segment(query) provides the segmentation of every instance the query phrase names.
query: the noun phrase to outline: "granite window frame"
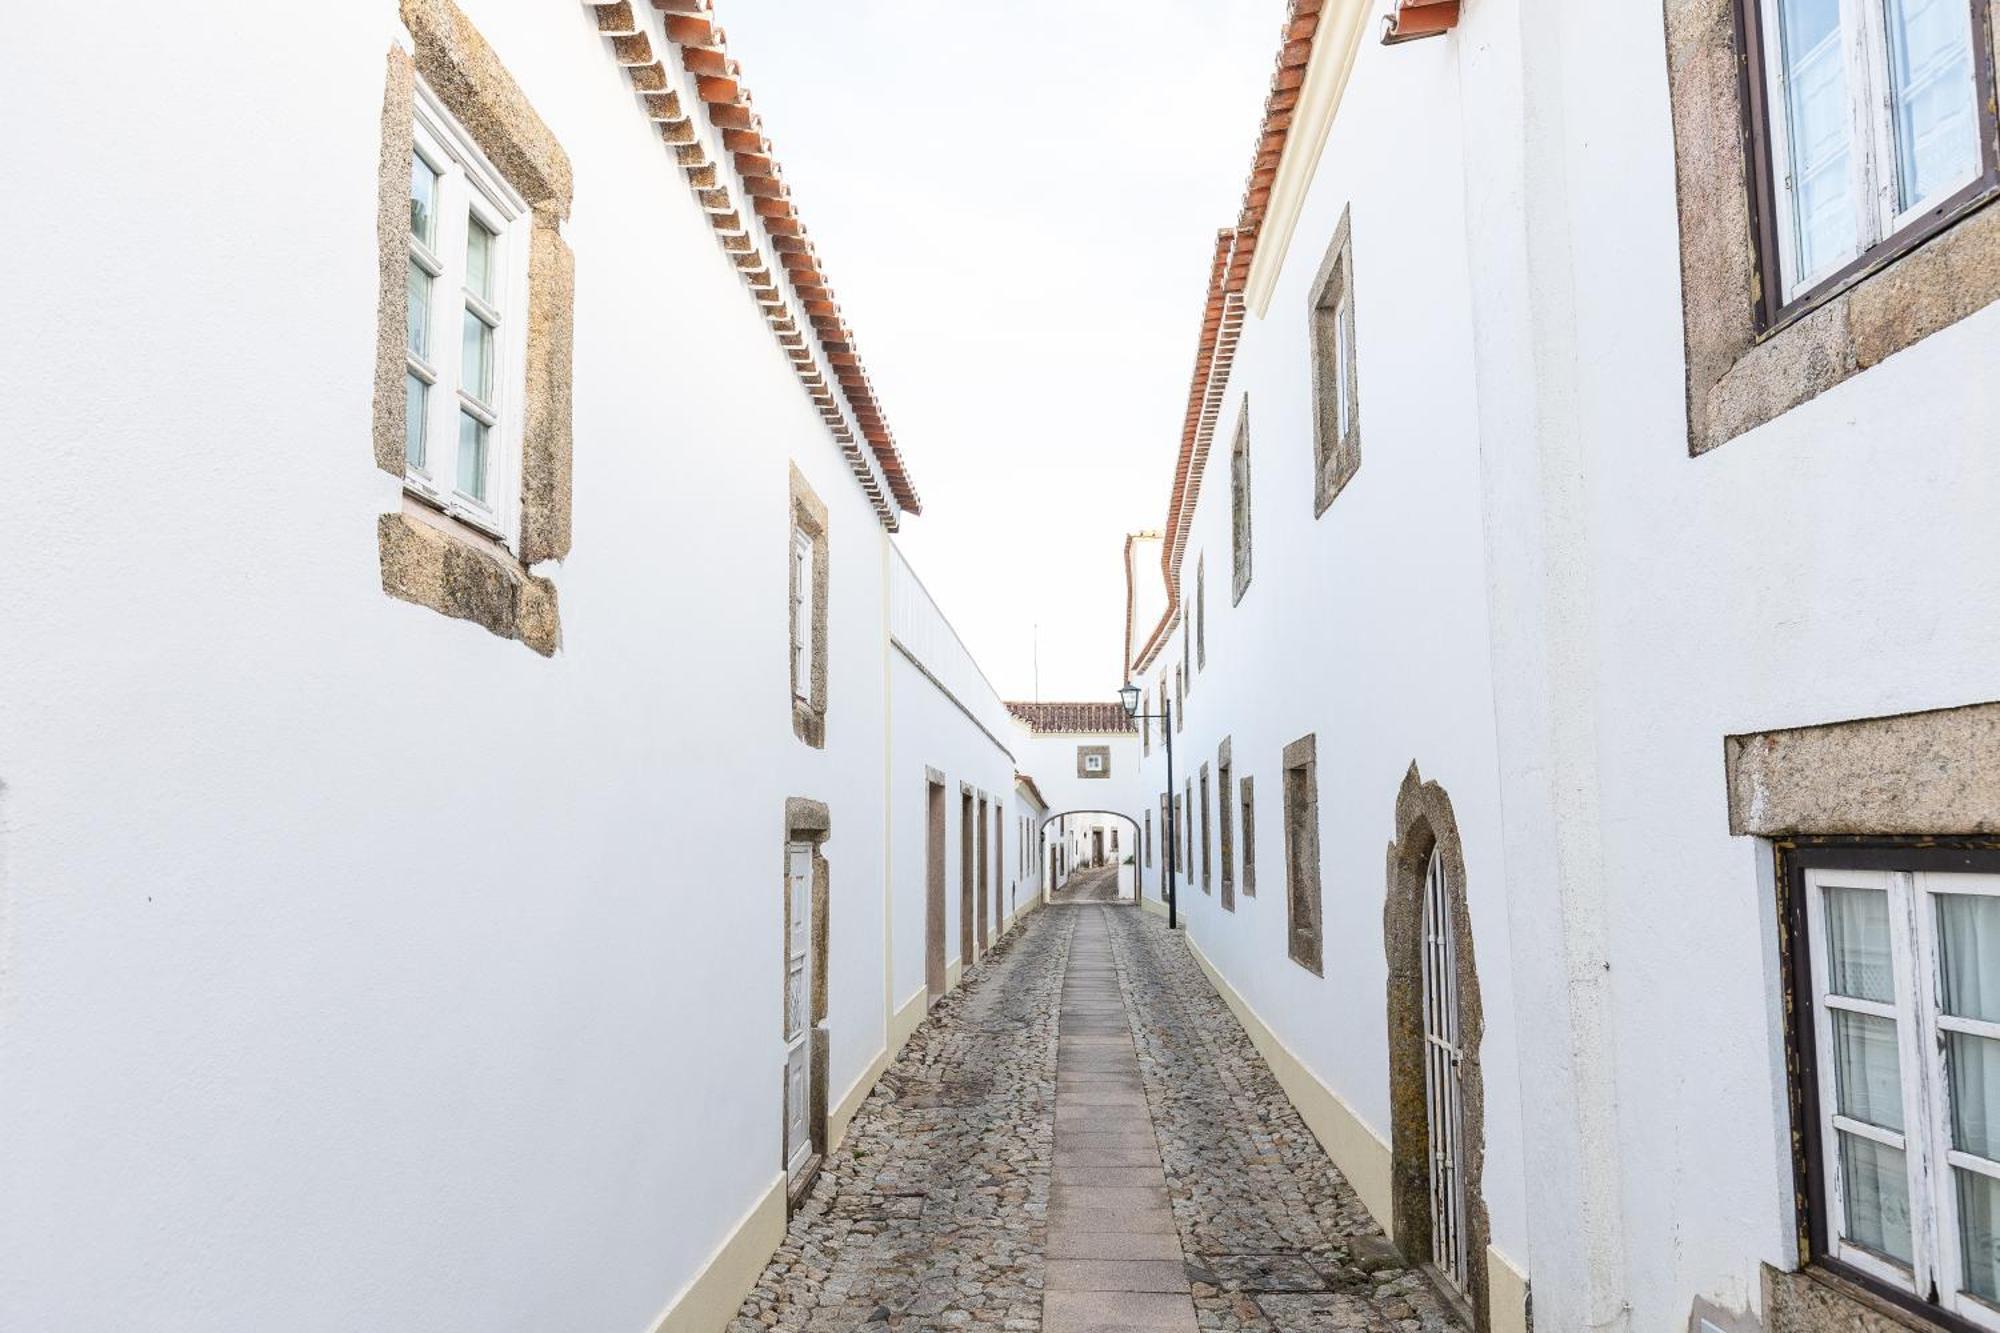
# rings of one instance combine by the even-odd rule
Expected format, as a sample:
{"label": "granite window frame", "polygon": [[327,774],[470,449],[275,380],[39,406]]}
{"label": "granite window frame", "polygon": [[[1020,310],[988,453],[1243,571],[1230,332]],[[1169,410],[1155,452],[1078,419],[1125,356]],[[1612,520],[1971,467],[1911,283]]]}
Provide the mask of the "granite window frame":
{"label": "granite window frame", "polygon": [[1198,670],[1205,670],[1206,657],[1205,638],[1205,552],[1198,554],[1195,582],[1195,665]]}
{"label": "granite window frame", "polygon": [[1232,751],[1231,739],[1226,737],[1219,744],[1216,762],[1217,782],[1218,855],[1219,859],[1221,904],[1224,910],[1233,912],[1236,906],[1235,839]]}
{"label": "granite window frame", "polygon": [[[1767,903],[1775,918],[1776,945],[1770,952],[1777,1029],[1771,1039],[1784,1047],[1787,1070],[1803,1069],[1796,1022],[1800,1012],[1798,964],[1810,954],[1793,864],[1830,849],[1850,864],[1861,857],[2000,848],[2000,702],[1984,702],[1917,712],[1856,718],[1725,736],[1721,754],[1730,834],[1759,838],[1773,888]],[[1832,1261],[1816,1259],[1811,1234],[1812,1188],[1805,1145],[1811,1125],[1803,1081],[1794,1077],[1787,1087],[1797,1247],[1789,1268],[1763,1266],[1764,1307],[1773,1327],[1904,1326],[1915,1313],[1939,1328],[1970,1328],[1954,1316],[1855,1280]]]}
{"label": "granite window frame", "polygon": [[1211,893],[1211,831],[1210,820],[1211,798],[1210,765],[1205,761],[1199,766],[1198,777],[1200,840],[1200,884],[1203,894]]}
{"label": "granite window frame", "polygon": [[1250,431],[1250,403],[1247,394],[1241,403],[1230,452],[1232,577],[1232,605],[1239,604],[1251,582],[1253,565],[1252,542]]}
{"label": "granite window frame", "polygon": [[1111,776],[1111,747],[1107,744],[1078,744],[1076,754],[1076,777],[1086,780],[1108,780]]}
{"label": "granite window frame", "polygon": [[1309,734],[1285,746],[1281,762],[1284,801],[1287,908],[1287,952],[1290,959],[1316,976],[1323,976],[1323,908],[1319,850],[1316,766],[1316,735]]}
{"label": "granite window frame", "polygon": [[1345,208],[1311,287],[1308,303],[1308,331],[1312,370],[1314,463],[1314,517],[1322,515],[1352,479],[1361,465],[1361,439],[1351,206]]}
{"label": "granite window frame", "polygon": [[1240,797],[1240,827],[1242,868],[1241,891],[1245,898],[1256,897],[1255,874],[1255,836],[1253,775],[1245,775],[1238,782]]}
{"label": "granite window frame", "polygon": [[[403,0],[399,11],[411,45],[388,51],[379,158],[377,337],[372,413],[374,463],[401,485],[400,505],[376,519],[380,578],[385,595],[480,625],[498,637],[516,639],[543,656],[553,656],[562,642],[556,584],[535,567],[565,558],[571,548],[571,379],[574,311],[574,259],[560,232],[574,197],[569,158],[485,39],[450,0]],[[515,272],[525,267],[524,286],[512,287],[507,316],[518,360],[506,364],[506,388],[519,394],[502,419],[519,446],[504,444],[494,470],[505,464],[506,519],[460,512],[410,481],[408,462],[409,295],[411,180],[422,103],[449,116],[454,130],[525,208]]]}
{"label": "granite window frame", "polygon": [[2000,195],[2000,128],[1989,113],[1997,51],[1989,0],[1975,0],[1974,56],[1982,92],[1981,147],[1986,170],[1970,189],[1941,202],[1919,226],[1907,227],[1788,303],[1777,271],[1773,171],[1763,79],[1762,19],[1755,0],[1666,0],[1666,32],[1680,233],[1688,453],[1699,456],[1776,418],[2000,298],[2000,208],[1989,207]]}

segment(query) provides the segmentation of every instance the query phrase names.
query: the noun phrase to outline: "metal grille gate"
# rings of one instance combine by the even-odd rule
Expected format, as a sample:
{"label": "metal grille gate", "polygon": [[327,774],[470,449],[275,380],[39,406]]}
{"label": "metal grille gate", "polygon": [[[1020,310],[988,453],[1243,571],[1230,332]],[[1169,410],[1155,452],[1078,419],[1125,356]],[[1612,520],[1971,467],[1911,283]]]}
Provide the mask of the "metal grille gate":
{"label": "metal grille gate", "polygon": [[1466,1210],[1459,1161],[1463,1119],[1460,1069],[1462,1056],[1455,952],[1447,877],[1440,855],[1434,847],[1427,863],[1423,920],[1422,975],[1427,1126],[1429,1136],[1431,1235],[1432,1260],[1440,1274],[1461,1291],[1465,1290],[1467,1266]]}

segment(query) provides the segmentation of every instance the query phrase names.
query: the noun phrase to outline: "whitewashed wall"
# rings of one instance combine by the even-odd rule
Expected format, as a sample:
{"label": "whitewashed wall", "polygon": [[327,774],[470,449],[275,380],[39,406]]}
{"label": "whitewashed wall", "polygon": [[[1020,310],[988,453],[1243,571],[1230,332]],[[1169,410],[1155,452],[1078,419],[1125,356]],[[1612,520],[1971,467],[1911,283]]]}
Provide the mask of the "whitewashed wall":
{"label": "whitewashed wall", "polygon": [[[987,795],[987,855],[990,867],[996,859],[993,801],[1005,806],[998,833],[999,879],[988,891],[1002,894],[1020,873],[1014,821],[1020,810],[1013,777],[1019,766],[1018,736],[1005,707],[936,604],[892,543],[889,550],[893,723],[890,742],[890,838],[896,923],[893,999],[899,1013],[925,985],[927,768],[944,774],[946,794],[946,957],[948,964],[967,965],[960,948],[961,849],[961,783]],[[989,936],[994,931],[993,908],[989,902]]]}
{"label": "whitewashed wall", "polygon": [[[814,796],[832,806],[831,1081],[837,1096],[882,1048],[884,1024],[885,538],[581,4],[469,0],[463,5],[561,142],[575,167],[575,548],[559,571],[564,650],[552,660],[381,593],[374,524],[398,490],[371,462],[369,401],[376,333],[376,178],[385,60],[397,26],[390,0],[286,10],[245,3],[122,9],[86,34],[55,11],[14,14],[0,93],[0,179],[62,183],[63,207],[15,211],[0,266],[17,318],[0,335],[0,681],[0,1324],[19,1329],[645,1329],[779,1174],[781,891],[784,798]],[[787,462],[797,462],[830,508],[833,570],[829,748],[811,752],[790,732],[786,664]],[[143,113],[114,118],[86,88],[153,88]]]}
{"label": "whitewashed wall", "polygon": [[[1412,762],[1451,795],[1465,847],[1468,900],[1485,1010],[1486,1187],[1495,1244],[1526,1265],[1504,885],[1493,735],[1476,408],[1458,149],[1459,117],[1454,48],[1436,41],[1391,50],[1365,41],[1266,316],[1246,323],[1182,562],[1183,615],[1193,616],[1197,562],[1205,555],[1205,665],[1197,652],[1175,741],[1176,792],[1193,791],[1194,864],[1182,866],[1179,909],[1193,940],[1276,1034],[1379,1140],[1374,1162],[1346,1164],[1357,1173],[1386,1168],[1390,1127],[1383,939],[1384,862],[1399,786]],[[1312,385],[1306,336],[1311,288],[1345,209],[1352,208],[1362,467],[1322,516],[1314,517]],[[1306,734],[1316,735],[1325,964],[1322,978],[1288,960],[1282,749]],[[1230,739],[1234,779],[1254,778],[1256,895],[1245,896],[1238,881],[1234,913],[1221,908],[1218,746]],[[1250,423],[1253,577],[1239,604],[1231,605],[1230,445],[1247,399]],[[1157,693],[1183,659],[1179,629],[1142,682]],[[1209,892],[1201,891],[1201,767],[1209,767]],[[1156,740],[1145,769],[1154,809],[1165,786],[1164,748]]]}
{"label": "whitewashed wall", "polygon": [[[1581,1142],[1532,1146],[1537,1270],[1586,1280],[1537,1284],[1537,1318],[1630,1305],[1630,1328],[1680,1326],[1698,1295],[1738,1309],[1755,1304],[1759,1262],[1793,1266],[1792,1187],[1768,848],[1727,833],[1720,740],[1729,733],[1988,701],[2000,695],[2000,530],[1990,521],[2000,464],[1992,447],[2000,309],[1986,308],[1699,460],[1686,457],[1678,241],[1662,18],[1657,8],[1502,2],[1472,7],[1460,42],[1469,100],[1518,106],[1542,132],[1508,150],[1493,119],[1468,115],[1468,208],[1484,217],[1516,209],[1521,233],[1488,232],[1475,240],[1474,263],[1488,280],[1477,309],[1477,341],[1496,373],[1480,381],[1496,585],[1494,662],[1501,679],[1548,681],[1574,714],[1562,727],[1503,691],[1499,727],[1519,956],[1543,958],[1532,1012],[1524,1005],[1524,1086],[1538,1087],[1562,1070],[1565,1048],[1595,1032],[1602,1082],[1573,1096],[1604,1103],[1612,1151],[1602,1154],[1588,1120]],[[1557,1021],[1561,948],[1585,942],[1599,912],[1610,1022]],[[1592,1235],[1585,1203],[1600,1190],[1612,1199],[1616,1229]],[[1522,384],[1508,362],[1530,352],[1551,378]],[[1573,873],[1565,903],[1552,902],[1553,869]],[[1517,841],[1550,850],[1533,858],[1512,854]],[[1572,1176],[1575,1161],[1609,1174]]]}
{"label": "whitewashed wall", "polygon": [[[2000,471],[1992,446],[2000,310],[1988,308],[1699,460],[1687,456],[1674,172],[1660,8],[1491,0],[1449,37],[1390,50],[1364,43],[1266,317],[1248,321],[1182,572],[1208,553],[1207,668],[1194,673],[1176,756],[1182,784],[1229,734],[1238,776],[1256,777],[1258,896],[1230,915],[1198,891],[1180,896],[1194,939],[1286,1044],[1386,1141],[1388,1126],[1380,910],[1395,788],[1411,760],[1451,794],[1463,842],[1485,1018],[1485,1188],[1497,1248],[1533,1273],[1536,1328],[1682,1329],[1697,1298],[1752,1311],[1761,1263],[1793,1266],[1791,1175],[1768,847],[1727,833],[1721,738],[1735,732],[1980,702],[1999,695],[2000,532],[1989,519]],[[1363,465],[1323,518],[1313,519],[1306,296],[1342,208],[1352,203]],[[1280,747],[1316,732],[1327,979],[1286,964]],[[1228,442],[1246,394],[1251,418],[1256,573],[1240,608],[1229,608]],[[1153,803],[1164,783],[1157,745],[1145,769]]]}

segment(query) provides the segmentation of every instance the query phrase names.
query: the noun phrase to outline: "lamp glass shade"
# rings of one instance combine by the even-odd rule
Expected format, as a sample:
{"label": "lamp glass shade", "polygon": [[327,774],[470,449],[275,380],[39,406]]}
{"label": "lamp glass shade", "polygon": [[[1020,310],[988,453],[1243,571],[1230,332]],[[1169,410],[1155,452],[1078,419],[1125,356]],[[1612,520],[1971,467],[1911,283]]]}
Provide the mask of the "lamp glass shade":
{"label": "lamp glass shade", "polygon": [[1122,705],[1128,717],[1134,717],[1138,713],[1140,690],[1136,684],[1129,683],[1120,689],[1119,693]]}

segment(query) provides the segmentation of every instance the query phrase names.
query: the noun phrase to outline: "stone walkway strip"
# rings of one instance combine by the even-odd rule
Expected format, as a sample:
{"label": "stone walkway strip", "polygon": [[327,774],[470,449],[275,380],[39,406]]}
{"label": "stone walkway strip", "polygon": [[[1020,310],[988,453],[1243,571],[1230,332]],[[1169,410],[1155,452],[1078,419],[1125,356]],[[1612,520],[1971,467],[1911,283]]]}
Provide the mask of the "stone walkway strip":
{"label": "stone walkway strip", "polygon": [[1148,1329],[1163,1333],[1191,1333],[1197,1326],[1181,1244],[1167,1194],[1166,1181],[1102,907],[1078,906],[1059,1012],[1053,1163],[1043,1315],[1043,1333],[1097,1333],[1101,1330]]}

